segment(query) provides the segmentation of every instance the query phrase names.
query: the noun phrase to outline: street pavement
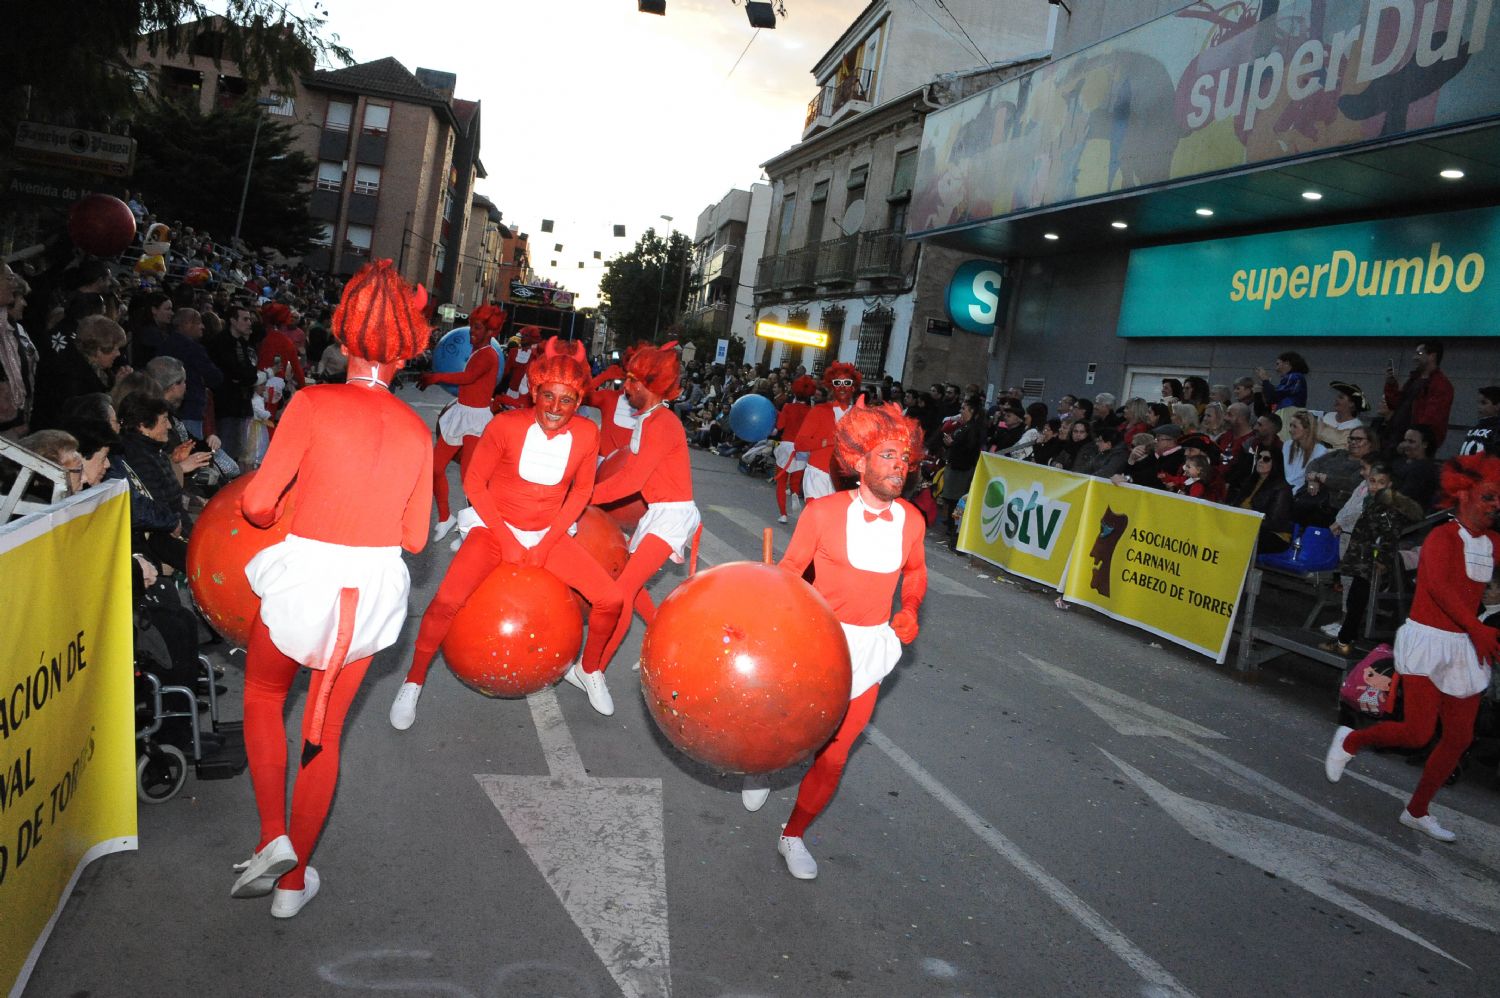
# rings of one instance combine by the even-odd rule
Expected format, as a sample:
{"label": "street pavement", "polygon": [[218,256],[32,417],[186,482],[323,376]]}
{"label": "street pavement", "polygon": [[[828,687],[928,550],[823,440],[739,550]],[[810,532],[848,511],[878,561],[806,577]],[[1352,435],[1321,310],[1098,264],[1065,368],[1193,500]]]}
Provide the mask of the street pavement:
{"label": "street pavement", "polygon": [[[930,588],[917,641],[905,651],[834,800],[806,838],[821,871],[811,883],[790,878],[775,848],[802,770],[780,773],[761,812],[742,809],[737,782],[679,755],[656,731],[638,691],[639,620],[608,674],[618,712],[602,718],[567,684],[524,701],[486,700],[435,667],[411,730],[395,732],[386,720],[421,615],[452,555],[444,541],[411,560],[414,591],[403,641],[377,658],[345,731],[342,784],[314,861],[323,890],[293,921],[270,919],[268,899],[230,900],[231,865],[253,849],[257,828],[249,780],[196,781],[170,804],[140,809],[140,851],[107,857],[85,870],[25,994],[78,997],[196,994],[758,998],[816,996],[1474,995],[1495,992],[1500,975],[1500,798],[1489,774],[1472,773],[1439,794],[1433,812],[1460,837],[1443,846],[1396,823],[1418,772],[1397,755],[1360,756],[1337,787],[1326,783],[1320,763],[1335,723],[1333,673],[1264,669],[1249,679],[1084,609],[1057,610],[1049,596],[929,542]],[[737,472],[734,460],[694,451],[695,489],[704,514],[703,564],[758,558],[762,528],[775,522],[771,487]],[[670,565],[651,587],[660,599],[684,576]],[[404,393],[431,422],[443,398]],[[779,555],[791,527],[775,527]]]}

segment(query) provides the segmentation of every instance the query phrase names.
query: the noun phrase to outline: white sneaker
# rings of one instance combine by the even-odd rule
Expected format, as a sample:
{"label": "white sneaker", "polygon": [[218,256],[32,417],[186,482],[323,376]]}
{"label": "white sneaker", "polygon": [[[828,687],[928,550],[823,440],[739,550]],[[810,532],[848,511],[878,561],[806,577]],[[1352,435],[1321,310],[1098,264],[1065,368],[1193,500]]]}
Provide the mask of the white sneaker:
{"label": "white sneaker", "polygon": [[297,856],[288,835],[281,835],[269,842],[249,859],[234,868],[240,873],[231,890],[231,898],[248,898],[259,897],[271,892],[277,879],[297,865]]}
{"label": "white sneaker", "polygon": [[802,838],[781,835],[778,842],[778,851],[784,859],[789,873],[795,878],[805,880],[815,879],[817,875],[817,863],[806,848]]}
{"label": "white sneaker", "polygon": [[320,879],[315,869],[310,866],[305,869],[305,887],[300,890],[275,889],[271,909],[271,915],[276,918],[291,918],[298,914],[306,904],[316,896],[320,887]]}
{"label": "white sneaker", "polygon": [[781,524],[785,524],[789,522],[788,520],[788,516],[784,514],[778,516],[777,522]]}
{"label": "white sneaker", "polygon": [[1403,809],[1399,819],[1401,824],[1410,828],[1420,831],[1441,842],[1450,843],[1456,840],[1456,834],[1444,827],[1430,814],[1418,818],[1411,815],[1408,810]]}
{"label": "white sneaker", "polygon": [[461,535],[454,538],[454,540],[449,545],[451,551],[456,552],[460,549],[464,541],[464,537]]}
{"label": "white sneaker", "polygon": [[742,803],[746,810],[752,812],[758,811],[766,802],[770,793],[768,776],[754,774],[748,774],[744,777],[742,789]]}
{"label": "white sneaker", "polygon": [[804,504],[804,500],[800,495],[794,494],[789,494],[789,511],[793,513],[799,513]]}
{"label": "white sneaker", "polygon": [[1354,730],[1349,726],[1339,726],[1336,731],[1325,755],[1325,774],[1329,782],[1335,783],[1339,781],[1346,766],[1355,756],[1347,751],[1343,748],[1344,739]]}
{"label": "white sneaker", "polygon": [[638,659],[633,662],[631,667],[632,671],[640,671],[641,663],[639,659]]}
{"label": "white sneaker", "polygon": [[1319,631],[1326,636],[1336,638],[1342,626],[1340,621],[1333,621],[1320,627]]}
{"label": "white sneaker", "polygon": [[434,529],[433,538],[434,542],[440,541],[457,526],[456,516],[451,515],[446,519],[438,521]]}
{"label": "white sneaker", "polygon": [[614,713],[614,705],[606,684],[603,671],[590,673],[581,669],[579,663],[575,662],[563,676],[566,681],[585,692],[592,707],[601,715],[610,716]]}
{"label": "white sneaker", "polygon": [[404,681],[391,707],[389,716],[391,725],[398,730],[407,730],[414,724],[417,703],[423,688],[422,684]]}

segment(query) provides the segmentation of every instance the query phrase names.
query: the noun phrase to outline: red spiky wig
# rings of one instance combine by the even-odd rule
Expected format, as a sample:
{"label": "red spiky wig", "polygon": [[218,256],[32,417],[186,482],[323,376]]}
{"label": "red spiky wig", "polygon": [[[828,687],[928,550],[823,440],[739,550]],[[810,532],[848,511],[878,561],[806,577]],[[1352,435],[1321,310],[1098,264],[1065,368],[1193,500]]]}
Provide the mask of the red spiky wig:
{"label": "red spiky wig", "polygon": [[477,329],[492,338],[497,337],[501,332],[508,314],[500,307],[492,304],[484,304],[474,309],[469,316],[469,325],[472,330]]}
{"label": "red spiky wig", "polygon": [[1438,506],[1453,506],[1458,504],[1460,496],[1481,485],[1500,485],[1500,459],[1484,454],[1473,454],[1450,459],[1443,466],[1440,480],[1442,495]]}
{"label": "red spiky wig", "polygon": [[268,302],[261,308],[261,320],[268,326],[286,326],[291,324],[292,318],[292,311],[288,305],[280,302]]}
{"label": "red spiky wig", "polygon": [[380,363],[392,363],[418,356],[428,345],[430,328],[423,313],[427,304],[427,293],[420,285],[414,288],[405,281],[395,269],[392,260],[386,259],[366,264],[348,281],[332,319],[332,335],[354,356]]}
{"label": "red spiky wig", "polygon": [[874,407],[867,407],[861,396],[837,424],[835,443],[835,452],[840,465],[849,473],[855,473],[860,460],[886,442],[894,442],[902,449],[909,449],[911,466],[916,466],[921,460],[923,452],[923,434],[917,422],[904,416],[900,407],[893,402]]}
{"label": "red spiky wig", "polygon": [[647,387],[653,394],[666,401],[674,400],[681,393],[680,374],[680,363],[676,342],[672,341],[660,347],[654,347],[648,344],[641,344],[626,362],[626,371]]}
{"label": "red spiky wig", "polygon": [[827,366],[823,372],[822,383],[831,390],[833,380],[837,378],[852,378],[854,382],[854,389],[856,393],[860,388],[862,381],[862,374],[854,365],[844,362],[836,362]]}
{"label": "red spiky wig", "polygon": [[650,349],[652,345],[648,340],[640,339],[625,348],[622,354],[621,360],[621,364],[627,368],[632,357],[638,352],[643,349]]}
{"label": "red spiky wig", "polygon": [[517,333],[523,345],[534,345],[540,342],[542,331],[540,327],[532,325],[528,325],[520,328]]}
{"label": "red spiky wig", "polygon": [[818,382],[808,375],[802,375],[793,380],[790,386],[790,391],[795,398],[805,400],[813,397],[817,392]]}
{"label": "red spiky wig", "polygon": [[528,382],[534,390],[545,384],[559,383],[574,389],[580,396],[587,391],[591,380],[591,372],[587,362],[585,349],[581,341],[566,343],[552,336],[541,346],[539,354],[533,356],[527,369]]}

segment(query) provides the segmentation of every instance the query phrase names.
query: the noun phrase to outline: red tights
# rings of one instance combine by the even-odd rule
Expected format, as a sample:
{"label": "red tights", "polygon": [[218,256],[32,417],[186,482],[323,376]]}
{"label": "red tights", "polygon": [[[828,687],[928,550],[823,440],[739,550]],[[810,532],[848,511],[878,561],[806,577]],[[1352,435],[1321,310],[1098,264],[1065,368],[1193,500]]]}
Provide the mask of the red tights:
{"label": "red tights", "polygon": [[817,753],[812,766],[800,784],[795,805],[783,833],[786,837],[802,837],[809,825],[828,804],[836,790],[854,743],[867,725],[874,711],[879,688],[877,684],[852,700],[841,724],[833,736]]}
{"label": "red tights", "polygon": [[[655,605],[644,586],[670,557],[671,548],[667,542],[655,534],[647,534],[630,557],[617,582],[621,596],[627,605],[633,605],[634,613],[639,614],[648,627],[655,618]],[[606,667],[629,631],[633,618],[630,612],[622,612],[603,654],[603,662]]]}
{"label": "red tights", "polygon": [[778,467],[775,477],[775,491],[778,508],[781,515],[787,515],[787,491],[789,486],[791,492],[799,496],[801,495],[803,474],[801,470],[790,473],[784,468]]}
{"label": "red tights", "polygon": [[450,519],[449,488],[447,476],[447,467],[455,455],[459,455],[461,480],[466,475],[471,457],[480,438],[476,436],[465,436],[461,445],[450,444],[439,434],[434,445],[433,460],[433,492],[437,507],[438,521]]}
{"label": "red tights", "polygon": [[[322,735],[322,750],[297,773],[289,823],[287,818],[286,795],[288,752],[285,718],[285,701],[301,665],[276,648],[262,620],[255,619],[247,651],[244,698],[244,736],[260,827],[257,851],[277,837],[288,833],[298,858],[298,866],[281,877],[277,887],[297,891],[304,887],[305,868],[328,815],[339,772],[341,734],[345,718],[371,661],[370,657],[347,663],[338,676],[329,699]],[[314,669],[303,711],[303,740],[307,735],[314,707],[328,673]],[[294,755],[301,753],[301,739],[291,750]]]}
{"label": "red tights", "polygon": [[[425,682],[430,665],[460,608],[487,577],[503,560],[500,546],[490,528],[476,528],[469,533],[422,618],[415,644],[413,661],[405,681],[420,684]],[[579,592],[591,605],[588,621],[588,635],[582,657],[582,670],[592,672],[602,670],[604,649],[623,612],[624,602],[617,584],[574,538],[564,535],[552,548],[544,567],[564,583]]]}
{"label": "red tights", "polygon": [[1344,750],[1354,755],[1368,747],[1420,748],[1431,740],[1437,721],[1442,721],[1441,738],[1429,756],[1407,809],[1414,818],[1426,816],[1431,799],[1456,768],[1463,753],[1472,742],[1480,695],[1460,698],[1444,694],[1426,677],[1401,675],[1400,682],[1404,704],[1404,720],[1381,722],[1347,736],[1344,741]]}

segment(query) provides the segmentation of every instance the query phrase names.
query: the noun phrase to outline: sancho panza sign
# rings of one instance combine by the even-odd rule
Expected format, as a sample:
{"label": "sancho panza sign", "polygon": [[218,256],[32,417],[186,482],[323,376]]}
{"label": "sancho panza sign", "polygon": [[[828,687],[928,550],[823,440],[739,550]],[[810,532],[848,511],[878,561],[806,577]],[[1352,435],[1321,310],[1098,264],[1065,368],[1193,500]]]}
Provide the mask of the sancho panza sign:
{"label": "sancho panza sign", "polygon": [[1301,0],[1276,4],[1207,0],[1180,9],[930,114],[926,118],[910,215],[910,233],[924,234],[1195,176],[1290,160],[1500,116],[1500,21],[1493,0]]}
{"label": "sancho panza sign", "polygon": [[1500,336],[1500,207],[1367,222],[1134,250],[1130,257],[1118,330],[1120,336]]}

